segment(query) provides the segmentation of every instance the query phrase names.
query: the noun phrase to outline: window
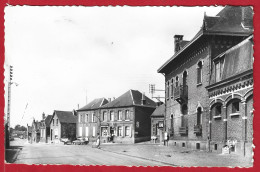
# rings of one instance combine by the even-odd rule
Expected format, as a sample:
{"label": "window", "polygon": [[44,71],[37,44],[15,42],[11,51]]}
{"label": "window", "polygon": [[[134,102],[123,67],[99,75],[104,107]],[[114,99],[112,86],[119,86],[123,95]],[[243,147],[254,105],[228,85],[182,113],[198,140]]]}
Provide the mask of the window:
{"label": "window", "polygon": [[103,113],[103,121],[107,121],[107,112],[105,110]]}
{"label": "window", "polygon": [[123,134],[122,127],[120,125],[118,128],[118,136],[123,136]]}
{"label": "window", "polygon": [[125,113],[125,120],[130,120],[130,117],[129,110],[126,110]]}
{"label": "window", "polygon": [[118,111],[118,119],[119,121],[122,120],[122,111]]}
{"label": "window", "polygon": [[86,114],[85,117],[85,122],[89,122],[89,114]]}
{"label": "window", "polygon": [[167,85],[167,98],[169,98],[170,89],[169,82],[168,80]]}
{"label": "window", "polygon": [[221,105],[217,105],[215,108],[215,116],[220,116],[221,114]]}
{"label": "window", "polygon": [[89,128],[87,126],[85,129],[85,135],[86,137],[89,136]]}
{"label": "window", "polygon": [[200,61],[197,66],[197,84],[201,84],[202,82],[202,62]]}
{"label": "window", "polygon": [[177,88],[179,85],[179,78],[180,77],[176,76],[175,81],[175,87]]}
{"label": "window", "polygon": [[92,120],[90,121],[95,122],[95,117],[93,112],[92,115]]}
{"label": "window", "polygon": [[197,125],[201,125],[202,121],[200,120],[202,120],[201,115],[202,114],[201,107],[198,107],[197,112]]}
{"label": "window", "polygon": [[238,113],[239,111],[239,102],[237,101],[238,102],[233,102],[232,105],[232,113]]}
{"label": "window", "polygon": [[94,138],[96,133],[95,132],[95,126],[93,126],[93,134]]}
{"label": "window", "polygon": [[82,135],[82,127],[79,127],[79,137],[83,136]]}
{"label": "window", "polygon": [[216,82],[222,81],[221,80],[223,69],[224,59],[223,58],[215,62],[215,76]]}
{"label": "window", "polygon": [[130,133],[131,131],[129,126],[126,126],[125,129],[125,136],[130,136]]}
{"label": "window", "polygon": [[108,131],[107,127],[101,127],[101,135],[103,136],[107,136],[108,135]]}
{"label": "window", "polygon": [[110,111],[110,120],[113,121],[114,121],[114,111]]}
{"label": "window", "polygon": [[172,78],[171,83],[171,97],[173,97],[174,87],[174,82]]}
{"label": "window", "polygon": [[58,127],[58,119],[56,119],[56,124]]}

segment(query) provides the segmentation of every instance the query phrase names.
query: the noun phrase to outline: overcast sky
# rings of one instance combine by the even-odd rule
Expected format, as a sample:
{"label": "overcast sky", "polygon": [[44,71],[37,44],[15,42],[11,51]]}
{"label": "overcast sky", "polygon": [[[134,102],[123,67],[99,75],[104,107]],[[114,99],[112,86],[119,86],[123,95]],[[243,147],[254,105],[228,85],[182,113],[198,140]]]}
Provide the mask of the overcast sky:
{"label": "overcast sky", "polygon": [[[224,7],[48,7],[10,6],[5,9],[5,34],[6,74],[8,70],[8,65],[13,65],[14,70],[13,81],[19,84],[18,86],[12,85],[11,114],[11,126],[31,124],[33,117],[40,121],[42,113],[52,114],[54,110],[70,110],[86,105],[86,92],[88,102],[99,97],[111,98],[119,96],[130,89],[135,89],[146,93],[150,98],[149,89],[149,84],[155,84],[157,89],[164,89],[164,76],[157,73],[157,69],[174,54],[174,42],[173,35],[182,34],[185,40],[190,40],[202,26],[204,11],[209,16],[215,15]],[[162,92],[157,94],[163,96]],[[8,81],[8,76],[4,81]]]}

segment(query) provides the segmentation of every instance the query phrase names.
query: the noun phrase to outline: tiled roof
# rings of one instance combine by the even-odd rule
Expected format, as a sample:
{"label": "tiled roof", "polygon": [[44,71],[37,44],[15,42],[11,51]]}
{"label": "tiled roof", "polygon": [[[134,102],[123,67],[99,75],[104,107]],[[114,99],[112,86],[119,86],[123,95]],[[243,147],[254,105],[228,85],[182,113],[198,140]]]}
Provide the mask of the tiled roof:
{"label": "tiled roof", "polygon": [[142,105],[142,93],[137,90],[130,90],[128,91],[111,102],[106,104],[107,105],[102,106],[102,108],[120,107],[135,106],[141,106],[152,107],[156,107],[156,103],[152,100],[145,96],[146,104],[144,105]]}
{"label": "tiled roof", "polygon": [[108,103],[108,100],[104,98],[99,98],[95,99],[83,107],[77,110],[78,111],[83,111],[96,109]]}
{"label": "tiled roof", "polygon": [[166,115],[164,115],[165,113],[165,104],[163,104],[161,105],[155,109],[156,110],[152,113],[151,117],[155,117],[162,116],[162,117]]}
{"label": "tiled roof", "polygon": [[52,120],[52,115],[48,115],[45,119],[45,123],[46,127],[49,127],[50,126],[51,118]]}
{"label": "tiled roof", "polygon": [[53,118],[54,114],[56,114],[58,118],[61,123],[76,123],[77,118],[74,116],[72,111],[61,111],[55,110],[53,115],[51,119]]}
{"label": "tiled roof", "polygon": [[[194,37],[189,42],[185,44],[183,48],[176,53],[160,67],[157,71],[157,72],[161,73],[165,73],[166,72],[166,68],[169,68],[169,64],[172,64],[187,48],[193,44],[204,35],[217,35],[215,34],[224,35],[234,35],[249,36],[253,31],[252,26],[253,28],[252,16],[253,18],[253,11],[251,7],[231,6],[226,6],[224,9],[215,16],[214,17],[210,17],[205,15],[204,18],[202,27]],[[244,10],[245,20],[242,20],[242,13]],[[247,27],[246,29],[244,25],[243,24],[244,22]]]}

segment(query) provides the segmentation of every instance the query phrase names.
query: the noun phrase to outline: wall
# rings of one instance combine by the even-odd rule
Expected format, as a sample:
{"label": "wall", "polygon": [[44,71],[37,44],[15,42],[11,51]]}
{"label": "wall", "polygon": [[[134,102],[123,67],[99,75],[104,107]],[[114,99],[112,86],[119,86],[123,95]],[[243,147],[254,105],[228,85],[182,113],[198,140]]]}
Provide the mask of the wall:
{"label": "wall", "polygon": [[155,109],[155,106],[154,108],[148,107],[136,106],[135,109],[135,133],[136,131],[135,138],[135,142],[147,141],[151,139],[151,131],[150,133],[151,127],[151,121],[150,119],[151,115]]}
{"label": "wall", "polygon": [[61,130],[60,134],[61,132],[60,138],[67,138],[71,141],[76,140],[76,124],[74,123],[61,123]]}
{"label": "wall", "polygon": [[[209,53],[209,48],[207,44],[194,49],[196,52],[190,60],[185,60],[188,61],[184,64],[177,63],[171,68],[175,70],[165,76],[166,82],[172,80],[170,79],[174,79],[174,85],[175,83],[175,77],[178,76],[179,78],[179,85],[183,84],[183,78],[182,76],[185,69],[188,73],[187,79],[188,91],[188,114],[182,117],[181,106],[175,99],[174,101],[174,96],[170,97],[171,98],[166,99],[166,129],[170,131],[171,123],[171,115],[173,115],[174,136],[169,139],[178,140],[207,140],[208,120],[209,117],[208,112],[208,101],[209,103],[208,93],[205,87],[209,84],[210,64]],[[202,107],[202,136],[197,136],[194,132],[194,125],[197,124],[197,109],[198,105]],[[197,85],[197,65],[199,61],[203,61],[202,72],[202,84]],[[181,123],[182,119],[180,118],[184,118],[185,124],[188,128],[188,135],[179,135],[179,127],[181,127]],[[187,58],[186,56],[182,58]]]}
{"label": "wall", "polygon": [[[97,136],[100,132],[99,121],[99,110],[88,110],[86,111],[82,111],[78,112],[76,130],[77,128],[76,136],[79,137],[88,138],[90,142],[95,142],[97,138]],[[83,115],[83,121],[79,122],[80,115]],[[80,137],[80,132],[79,130],[81,126],[82,128],[82,134]],[[86,114],[88,114],[88,121],[86,121]],[[92,117],[94,113],[94,122],[92,121]],[[88,134],[86,133],[87,131],[86,127],[88,127]],[[94,129],[94,134],[93,132]]]}
{"label": "wall", "polygon": [[[156,136],[157,140],[156,138],[156,143],[159,143],[160,142],[160,138],[161,136],[162,139],[163,137],[162,135],[160,136],[160,130],[163,131],[163,128],[159,128],[156,132],[155,129],[156,131],[156,125],[158,125],[158,122],[163,122],[164,124],[164,117],[151,117],[151,136]],[[153,133],[155,132],[156,134]]]}
{"label": "wall", "polygon": [[[108,135],[103,137],[101,132],[101,142],[108,142],[109,136],[111,136],[112,132],[111,134],[110,132],[112,128],[114,131],[114,133],[113,142],[118,143],[126,143],[124,144],[134,143],[134,127],[135,129],[134,122],[135,114],[134,107],[120,107],[116,108],[113,108],[101,109],[99,115],[100,115],[101,123],[101,127],[107,127],[108,129]],[[125,127],[128,127],[126,126],[130,127],[130,136],[125,136]],[[125,115],[125,111],[127,110],[129,111],[130,119],[128,120],[126,120]],[[119,136],[118,131],[118,127],[122,127],[123,136]],[[111,121],[110,116],[110,112],[113,111],[114,113],[114,121]],[[118,112],[121,111],[122,111],[122,120],[118,120]],[[105,121],[104,122],[103,115],[104,112],[107,112],[107,120]]]}
{"label": "wall", "polygon": [[[54,116],[50,124],[51,134],[50,133],[51,137],[52,142],[54,140],[60,140],[61,136],[60,138],[61,135],[61,131],[60,131],[61,129],[61,125],[59,120],[57,125],[57,122],[56,124],[57,119],[58,119],[56,114],[54,114]],[[56,129],[58,133],[57,132],[57,136],[55,139],[55,131]],[[54,120],[54,124],[53,122]]]}

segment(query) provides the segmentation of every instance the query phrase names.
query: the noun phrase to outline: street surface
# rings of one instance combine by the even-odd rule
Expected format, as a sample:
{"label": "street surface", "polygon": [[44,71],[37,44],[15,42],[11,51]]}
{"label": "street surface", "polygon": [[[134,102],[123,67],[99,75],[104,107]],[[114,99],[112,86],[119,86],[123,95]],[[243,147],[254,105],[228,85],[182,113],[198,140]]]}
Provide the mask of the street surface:
{"label": "street surface", "polygon": [[26,143],[26,140],[18,140],[13,141],[12,145],[23,145],[22,149],[18,155],[17,160],[13,163],[20,164],[60,164],[83,165],[108,165],[141,166],[163,166],[168,165],[163,163],[127,156],[105,151],[101,149],[92,148],[91,145],[70,145],[54,144],[36,143],[32,144]]}
{"label": "street surface", "polygon": [[109,165],[132,166],[183,166],[189,167],[193,166],[202,167],[252,167],[252,157],[243,157],[233,154],[224,155],[215,153],[209,153],[205,151],[190,150],[185,148],[180,148],[172,146],[161,146],[157,144],[152,144],[148,142],[145,143],[131,144],[126,145],[122,144],[102,144],[100,149],[92,148],[91,145],[71,145],[55,144],[37,143],[31,144],[27,143],[25,139],[16,139],[10,143],[12,146],[22,148],[14,162],[14,163],[19,164],[60,164],[83,165]]}

